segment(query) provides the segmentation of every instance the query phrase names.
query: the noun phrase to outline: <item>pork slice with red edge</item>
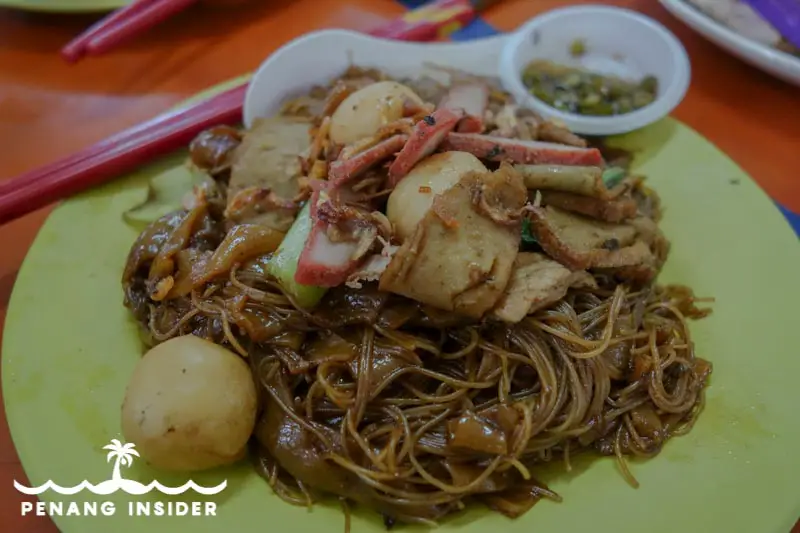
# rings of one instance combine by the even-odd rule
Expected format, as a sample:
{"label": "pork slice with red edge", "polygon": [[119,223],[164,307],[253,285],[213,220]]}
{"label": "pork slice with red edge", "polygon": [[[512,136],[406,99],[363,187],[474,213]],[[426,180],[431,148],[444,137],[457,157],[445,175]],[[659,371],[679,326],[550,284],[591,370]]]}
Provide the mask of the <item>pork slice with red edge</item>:
{"label": "pork slice with red edge", "polygon": [[403,148],[410,136],[399,134],[388,138],[369,148],[347,159],[341,159],[334,162],[330,165],[328,178],[335,188],[358,177],[371,168],[379,163],[388,159]]}
{"label": "pork slice with red edge", "polygon": [[359,267],[376,243],[382,230],[385,237],[390,231],[390,226],[385,217],[362,206],[347,203],[352,200],[350,191],[346,189],[337,189],[329,186],[315,191],[310,201],[312,202],[310,212],[312,228],[299,259],[295,279],[298,283],[327,287],[342,285]]}
{"label": "pork slice with red edge", "polygon": [[357,248],[358,244],[354,242],[333,242],[328,238],[324,223],[318,223],[313,227],[299,260],[295,278],[298,283],[323,287],[333,287],[344,283],[357,268],[358,262],[350,259]]}
{"label": "pork slice with red edge", "polygon": [[463,133],[482,133],[484,129],[483,118],[485,112],[488,105],[489,95],[489,89],[485,84],[479,83],[454,84],[439,104],[439,108],[462,109],[465,115],[456,127],[456,131]]}
{"label": "pork slice with red edge", "polygon": [[481,159],[496,161],[508,161],[525,164],[549,164],[595,166],[603,165],[602,154],[595,148],[583,148],[559,144],[534,141],[529,141],[484,135],[460,133],[450,133],[440,147],[445,150],[469,152]]}
{"label": "pork slice with red edge", "polygon": [[295,281],[302,284],[326,287],[333,287],[345,282],[348,277],[357,267],[357,261],[352,258],[357,249],[358,243],[349,241],[339,242],[332,242],[327,233],[328,223],[319,217],[319,206],[324,202],[331,201],[325,189],[316,189],[309,201],[311,202],[310,214],[312,221],[312,228],[299,259],[297,269],[295,273]]}
{"label": "pork slice with red edge", "polygon": [[418,122],[399,154],[389,168],[389,184],[393,187],[420,161],[435,151],[445,138],[455,127],[463,115],[463,111],[446,108],[442,108],[435,111]]}

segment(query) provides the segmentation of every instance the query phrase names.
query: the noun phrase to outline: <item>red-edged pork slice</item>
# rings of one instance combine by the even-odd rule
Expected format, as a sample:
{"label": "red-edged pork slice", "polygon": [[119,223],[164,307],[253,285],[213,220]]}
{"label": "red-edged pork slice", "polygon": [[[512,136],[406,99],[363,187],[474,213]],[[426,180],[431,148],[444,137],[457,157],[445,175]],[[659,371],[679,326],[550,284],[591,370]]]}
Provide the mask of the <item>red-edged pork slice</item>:
{"label": "red-edged pork slice", "polygon": [[298,283],[326,287],[342,285],[356,270],[372,249],[381,235],[386,239],[391,231],[391,226],[385,216],[378,212],[371,212],[367,209],[347,204],[346,200],[351,192],[346,189],[338,189],[328,186],[328,188],[318,188],[312,195],[310,213],[312,228],[299,259],[295,279]]}
{"label": "red-edged pork slice", "polygon": [[389,168],[389,178],[390,186],[394,187],[411,169],[417,163],[434,152],[444,139],[454,128],[463,115],[462,111],[444,108],[435,111],[418,122],[415,126],[413,131],[395,160]]}
{"label": "red-edged pork slice", "polygon": [[350,241],[336,242],[331,241],[326,232],[326,225],[317,221],[313,227],[299,260],[295,278],[298,283],[323,287],[332,287],[337,286],[345,282],[358,265],[357,261],[352,259],[358,247],[358,243]]}
{"label": "red-edged pork slice", "polygon": [[354,155],[347,159],[338,160],[330,165],[328,178],[335,188],[361,175],[368,170],[379,163],[393,156],[394,154],[403,149],[409,137],[406,135],[399,134],[391,137],[366,150]]}
{"label": "red-edged pork slice", "polygon": [[489,88],[485,84],[479,83],[469,83],[456,85],[452,87],[439,104],[439,108],[460,109],[464,111],[465,115],[461,121],[457,124],[456,131],[463,133],[482,133],[484,129],[483,118],[486,109],[488,105],[489,95]]}
{"label": "red-edged pork slice", "polygon": [[345,282],[349,276],[357,267],[357,262],[353,258],[358,246],[358,242],[350,241],[333,242],[327,234],[328,223],[319,217],[319,208],[321,204],[330,200],[326,190],[315,190],[310,200],[311,204],[310,214],[312,219],[312,228],[298,262],[298,266],[295,275],[295,281],[302,284],[326,287],[333,287]]}
{"label": "red-edged pork slice", "polygon": [[549,164],[595,166],[603,165],[603,160],[599,150],[592,148],[582,148],[565,145],[535,141],[527,141],[484,135],[460,133],[450,133],[440,147],[445,150],[469,152],[481,159],[496,161],[508,161],[525,164]]}

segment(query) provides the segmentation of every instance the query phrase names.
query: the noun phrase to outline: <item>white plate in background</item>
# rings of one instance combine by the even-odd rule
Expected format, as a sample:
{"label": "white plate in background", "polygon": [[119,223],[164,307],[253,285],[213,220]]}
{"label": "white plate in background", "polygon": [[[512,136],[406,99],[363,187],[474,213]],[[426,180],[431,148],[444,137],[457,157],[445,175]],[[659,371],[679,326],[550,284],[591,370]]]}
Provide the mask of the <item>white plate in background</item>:
{"label": "white plate in background", "polygon": [[712,18],[690,4],[685,0],[659,0],[662,5],[674,16],[715,44],[751,65],[787,82],[800,86],[800,58],[796,58],[789,54],[742,36]]}

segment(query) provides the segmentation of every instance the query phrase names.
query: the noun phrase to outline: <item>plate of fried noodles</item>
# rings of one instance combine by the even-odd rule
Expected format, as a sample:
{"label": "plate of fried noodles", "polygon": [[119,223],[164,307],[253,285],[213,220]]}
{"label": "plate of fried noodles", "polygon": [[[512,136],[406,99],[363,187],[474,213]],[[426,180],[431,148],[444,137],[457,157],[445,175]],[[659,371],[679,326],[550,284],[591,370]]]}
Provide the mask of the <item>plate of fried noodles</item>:
{"label": "plate of fried noodles", "polygon": [[[44,225],[17,278],[3,338],[3,389],[12,436],[32,487],[50,480],[64,487],[109,479],[105,445],[113,438],[137,452],[115,466],[115,477],[175,487],[191,479],[203,487],[228,483],[219,495],[41,494],[42,502],[112,502],[117,512],[95,516],[50,513],[64,533],[278,530],[282,532],[409,530],[437,526],[443,530],[674,532],[722,531],[787,533],[798,515],[800,333],[796,325],[800,255],[796,238],[767,197],[737,166],[697,133],[671,118],[620,138],[586,139],[514,103],[493,78],[502,37],[462,44],[391,43],[343,31],[323,31],[293,41],[269,58],[248,91],[243,127],[217,126],[199,135],[185,151],[61,204]],[[213,515],[131,512],[130,504],[196,502],[215,503]]]}

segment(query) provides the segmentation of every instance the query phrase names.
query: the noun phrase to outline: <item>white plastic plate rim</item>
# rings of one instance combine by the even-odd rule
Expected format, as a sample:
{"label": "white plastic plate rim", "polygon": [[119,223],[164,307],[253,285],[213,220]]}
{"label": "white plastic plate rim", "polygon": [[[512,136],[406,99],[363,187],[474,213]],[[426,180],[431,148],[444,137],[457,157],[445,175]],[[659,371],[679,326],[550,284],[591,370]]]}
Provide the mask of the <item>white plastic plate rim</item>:
{"label": "white plastic plate rim", "polygon": [[800,58],[795,58],[787,54],[742,36],[702,12],[684,0],[659,0],[662,5],[674,16],[691,28],[712,42],[751,65],[787,82],[800,86]]}
{"label": "white plastic plate rim", "polygon": [[[625,133],[641,128],[658,120],[669,114],[682,100],[689,86],[691,75],[691,67],[687,53],[678,39],[660,23],[635,11],[627,9],[600,5],[579,5],[549,11],[542,15],[531,19],[512,34],[501,55],[500,75],[507,90],[513,93],[518,99],[525,98],[523,103],[543,115],[560,120],[577,133],[591,135],[608,135]],[[573,15],[585,16],[593,13],[615,16],[643,26],[656,38],[662,40],[669,49],[672,58],[674,75],[656,101],[644,108],[627,114],[611,117],[588,117],[559,111],[529,95],[523,85],[515,65],[514,56],[517,48],[529,39],[533,31],[556,19]]]}
{"label": "white plastic plate rim", "polygon": [[292,41],[273,53],[257,70],[246,93],[243,115],[245,127],[250,127],[255,118],[273,115],[287,98],[307,92],[309,86],[325,83],[339,75],[350,65],[379,68],[395,76],[412,76],[419,73],[420,67],[434,57],[439,65],[468,71],[479,75],[498,76],[496,68],[503,45],[508,37],[503,35],[462,43],[438,43],[432,44],[410,43],[381,39],[346,30],[323,30],[307,34]]}

